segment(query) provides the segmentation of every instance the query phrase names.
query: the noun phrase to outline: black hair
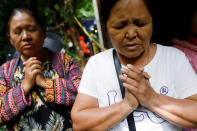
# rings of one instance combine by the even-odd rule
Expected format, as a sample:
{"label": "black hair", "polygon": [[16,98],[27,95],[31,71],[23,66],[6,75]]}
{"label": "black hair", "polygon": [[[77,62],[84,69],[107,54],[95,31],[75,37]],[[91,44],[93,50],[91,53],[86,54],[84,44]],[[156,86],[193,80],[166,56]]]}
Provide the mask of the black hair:
{"label": "black hair", "polygon": [[[108,20],[110,13],[111,10],[114,5],[119,1],[121,0],[100,0],[100,16],[101,22],[102,24],[106,24],[107,20]],[[151,14],[150,6],[148,0],[143,0],[149,11]]]}
{"label": "black hair", "polygon": [[118,0],[100,0],[100,13],[101,21],[103,24],[107,24],[106,23],[110,14],[110,12],[112,8]]}
{"label": "black hair", "polygon": [[14,16],[18,13],[25,13],[29,15],[35,19],[36,23],[40,26],[43,31],[44,32],[45,32],[45,28],[43,23],[37,14],[32,11],[32,10],[25,8],[17,8],[13,9],[13,10],[10,15],[7,26],[7,35],[9,39],[9,35],[10,31],[9,33],[10,25],[10,24]]}

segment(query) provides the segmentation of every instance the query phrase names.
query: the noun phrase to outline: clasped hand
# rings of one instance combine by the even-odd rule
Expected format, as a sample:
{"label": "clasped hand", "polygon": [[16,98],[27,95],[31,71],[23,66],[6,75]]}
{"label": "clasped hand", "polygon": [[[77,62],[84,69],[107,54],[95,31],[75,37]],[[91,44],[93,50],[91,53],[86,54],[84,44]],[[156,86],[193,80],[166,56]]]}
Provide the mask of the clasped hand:
{"label": "clasped hand", "polygon": [[126,99],[128,103],[132,106],[137,106],[140,104],[146,107],[150,107],[152,103],[156,96],[156,92],[151,88],[149,81],[150,76],[145,72],[144,71],[143,69],[139,69],[135,67],[132,65],[129,64],[125,67],[127,68],[122,68],[121,71],[123,74],[124,75],[120,75],[120,79],[124,81],[123,85],[125,88],[126,94],[124,99]]}
{"label": "clasped hand", "polygon": [[25,76],[25,77],[22,83],[25,94],[28,94],[31,89],[34,85],[35,84],[39,85],[39,86],[43,84],[41,82],[45,81],[44,80],[44,78],[42,74],[42,70],[41,63],[40,61],[35,58],[37,57],[32,57],[30,58],[26,61],[23,63],[24,67],[23,72],[24,70]]}

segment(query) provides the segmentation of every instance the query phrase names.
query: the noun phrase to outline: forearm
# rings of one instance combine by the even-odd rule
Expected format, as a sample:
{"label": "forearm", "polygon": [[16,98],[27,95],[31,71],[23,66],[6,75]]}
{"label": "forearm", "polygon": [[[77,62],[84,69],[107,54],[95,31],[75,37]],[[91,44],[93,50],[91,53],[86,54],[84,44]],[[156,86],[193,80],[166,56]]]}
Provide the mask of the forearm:
{"label": "forearm", "polygon": [[30,86],[28,81],[23,80],[21,86],[23,88],[24,94],[26,97],[28,95],[31,90],[32,86],[31,84]]}
{"label": "forearm", "polygon": [[[40,83],[43,83],[39,85],[40,87],[45,88],[46,97],[46,101],[49,102],[53,102],[57,104],[61,104],[64,105],[69,106],[73,104],[77,93],[77,87],[73,84],[72,86],[67,80],[63,78],[53,79],[55,80],[47,78],[46,80],[46,78]],[[69,84],[71,85],[68,85]]]}
{"label": "forearm", "polygon": [[29,106],[31,103],[31,95],[27,96],[27,98],[26,100],[25,93],[23,86],[21,85],[16,86],[12,87],[12,83],[10,83],[11,75],[10,77],[9,71],[11,71],[10,69],[6,69],[11,66],[9,66],[9,62],[0,67],[0,125],[5,124],[5,122],[7,122],[11,120],[15,117],[27,107],[25,106]]}
{"label": "forearm", "polygon": [[63,72],[58,72],[59,78],[52,79],[48,78],[44,78],[43,75],[37,75],[36,80],[36,84],[41,87],[45,89],[46,97],[46,101],[64,105],[69,106],[73,105],[74,102],[77,94],[77,88],[78,88],[81,77],[81,73],[79,69],[76,65],[72,64],[70,65],[68,64],[70,60],[65,60],[67,64],[65,66],[65,72],[66,72],[63,76]]}
{"label": "forearm", "polygon": [[196,128],[197,126],[197,102],[193,100],[183,99],[177,99],[170,97],[158,94],[156,98],[150,103],[152,103],[149,108],[153,111],[158,114],[162,117],[171,122],[176,124],[177,125],[184,127],[192,128]]}
{"label": "forearm", "polygon": [[0,115],[1,113],[1,119],[3,119],[5,121],[9,121],[11,120],[16,116],[28,106],[31,104],[31,97],[29,94],[28,99],[27,101],[26,99],[23,88],[20,86],[17,87],[13,88],[7,91],[3,97],[1,104]]}
{"label": "forearm", "polygon": [[71,115],[73,120],[73,127],[76,131],[81,130],[95,130],[99,131],[106,130],[110,128],[125,118],[135,109],[134,107],[132,108],[126,104],[127,103],[123,101],[118,103],[117,103],[107,107],[99,108],[93,108],[81,110],[76,111],[72,111]]}

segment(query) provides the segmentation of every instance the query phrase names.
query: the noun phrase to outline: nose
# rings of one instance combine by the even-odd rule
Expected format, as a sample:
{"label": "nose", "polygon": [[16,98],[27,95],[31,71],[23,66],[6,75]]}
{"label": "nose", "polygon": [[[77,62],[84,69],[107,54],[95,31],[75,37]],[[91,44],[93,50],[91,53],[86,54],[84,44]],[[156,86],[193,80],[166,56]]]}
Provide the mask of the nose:
{"label": "nose", "polygon": [[125,35],[126,39],[131,40],[135,39],[137,36],[137,31],[135,27],[130,27],[129,29],[128,27],[126,34]]}
{"label": "nose", "polygon": [[31,40],[31,36],[30,35],[27,31],[23,31],[22,36],[22,41],[26,41]]}

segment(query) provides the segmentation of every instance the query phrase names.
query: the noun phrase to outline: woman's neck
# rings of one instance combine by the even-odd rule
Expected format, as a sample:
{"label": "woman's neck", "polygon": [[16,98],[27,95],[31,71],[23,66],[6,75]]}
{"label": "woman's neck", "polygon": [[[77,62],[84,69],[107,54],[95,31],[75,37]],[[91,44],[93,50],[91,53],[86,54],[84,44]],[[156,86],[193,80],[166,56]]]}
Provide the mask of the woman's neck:
{"label": "woman's neck", "polygon": [[156,45],[154,44],[150,44],[148,48],[139,56],[135,58],[129,58],[119,54],[118,52],[118,56],[120,60],[120,62],[124,65],[131,64],[139,68],[142,67],[146,66],[153,58],[156,52]]}
{"label": "woman's neck", "polygon": [[35,56],[28,56],[22,55],[20,56],[22,61],[24,62],[28,60],[28,59],[32,57],[36,57],[37,59],[38,60],[42,62],[46,61],[48,58],[48,56],[49,52],[47,50],[43,49],[42,48],[42,52],[41,50],[39,54],[38,52]]}

